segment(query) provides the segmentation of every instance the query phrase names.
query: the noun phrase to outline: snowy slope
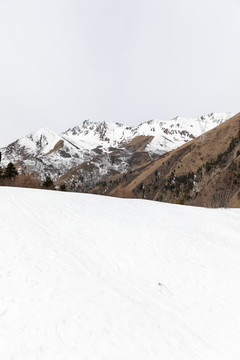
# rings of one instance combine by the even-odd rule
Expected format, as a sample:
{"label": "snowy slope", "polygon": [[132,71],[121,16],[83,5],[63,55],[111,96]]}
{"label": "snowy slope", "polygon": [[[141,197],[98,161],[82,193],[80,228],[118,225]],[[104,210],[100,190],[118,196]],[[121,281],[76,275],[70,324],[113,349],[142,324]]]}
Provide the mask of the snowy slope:
{"label": "snowy slope", "polygon": [[141,200],[126,200],[88,195],[2,187],[0,191],[1,204],[0,211],[0,227],[1,231],[0,248],[0,349],[1,359],[28,360],[77,360],[81,359],[98,360],[124,360],[128,359],[149,360],[226,360],[239,358],[240,319],[240,284],[239,267],[240,261],[239,210],[214,210],[179,206]]}
{"label": "snowy slope", "polygon": [[56,144],[63,139],[56,133],[50,129],[48,128],[43,128],[37,130],[23,138],[19,139],[19,147],[24,147],[28,153],[34,156],[40,155],[44,155],[51,151],[55,145]]}
{"label": "snowy slope", "polygon": [[119,146],[121,142],[125,142],[135,136],[132,127],[110,121],[96,122],[90,120],[86,120],[80,125],[68,130],[62,134],[64,138],[74,143],[78,146],[86,146],[86,148],[91,149],[100,146],[106,150],[110,147]]}
{"label": "snowy slope", "polygon": [[22,138],[17,140],[5,148],[1,149],[2,155],[2,163],[5,167],[9,161],[16,163],[19,162],[18,167],[20,171],[24,171],[29,173],[34,172],[38,174],[40,178],[44,179],[47,173],[54,179],[56,179],[67,171],[73,168],[84,161],[91,159],[91,154],[84,148],[80,148],[65,139],[52,130],[47,128],[43,128],[35,131]]}
{"label": "snowy slope", "polygon": [[198,118],[186,118],[178,116],[171,120],[167,121],[152,120],[146,123],[141,124],[138,129],[138,133],[145,135],[150,134],[154,136],[154,137],[150,144],[147,145],[146,150],[153,153],[157,153],[161,154],[172,150],[197,137],[219,125],[224,122],[228,119],[234,115],[230,113],[210,113],[212,114],[205,115]]}
{"label": "snowy slope", "polygon": [[17,140],[5,148],[1,149],[3,153],[3,161],[7,159],[12,156],[15,161],[21,160],[24,158],[28,158],[32,157],[43,156],[50,152],[54,147],[57,143],[63,140],[61,136],[60,136],[55,132],[50,129],[46,128],[42,128],[35,131],[29,134],[24,137]]}

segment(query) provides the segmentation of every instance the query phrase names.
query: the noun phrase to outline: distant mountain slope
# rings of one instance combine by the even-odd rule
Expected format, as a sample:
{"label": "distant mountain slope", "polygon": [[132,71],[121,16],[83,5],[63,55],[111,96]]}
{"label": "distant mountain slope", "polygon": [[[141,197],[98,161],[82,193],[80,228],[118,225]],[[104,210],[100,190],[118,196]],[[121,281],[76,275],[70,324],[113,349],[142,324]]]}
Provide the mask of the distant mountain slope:
{"label": "distant mountain slope", "polygon": [[1,206],[0,211],[0,284],[1,288],[0,305],[0,349],[1,359],[28,360],[101,360],[230,360],[239,358],[240,317],[240,287],[239,270],[240,258],[239,221],[240,211],[231,209],[224,211],[179,206],[148,201],[119,199],[80,194],[0,187]]}
{"label": "distant mountain slope", "polygon": [[114,178],[109,178],[105,184],[101,184],[93,190],[94,193],[111,195],[113,196],[142,198],[175,203],[182,203],[213,207],[240,207],[240,114],[237,115],[199,137],[174,150],[151,161],[144,163],[133,171],[123,175],[119,174]]}
{"label": "distant mountain slope", "polygon": [[47,128],[40,129],[14,142],[1,150],[2,154],[2,163],[6,165],[10,161],[17,164],[19,171],[35,174],[39,179],[44,179],[46,175],[50,175],[57,183],[65,182],[69,189],[77,191],[87,191],[104,179],[115,174],[127,172],[159,155],[167,152],[193,139],[205,131],[211,129],[229,118],[231,114],[213,113],[199,118],[187,119],[178,117],[168,121],[153,120],[143,123],[136,127],[132,127],[112,122],[105,122],[99,123],[88,120],[84,121],[82,125],[69,129],[60,135]]}

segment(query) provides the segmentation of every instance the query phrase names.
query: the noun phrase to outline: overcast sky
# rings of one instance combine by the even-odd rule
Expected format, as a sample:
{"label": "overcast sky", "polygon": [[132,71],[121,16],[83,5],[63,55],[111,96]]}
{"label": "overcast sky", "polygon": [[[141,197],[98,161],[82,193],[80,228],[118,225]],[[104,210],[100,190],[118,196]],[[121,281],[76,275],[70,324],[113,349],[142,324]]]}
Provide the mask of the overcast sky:
{"label": "overcast sky", "polygon": [[240,28],[240,0],[0,0],[0,147],[38,128],[49,127],[56,131],[62,131],[74,126],[89,118],[96,121],[111,120],[130,125],[156,118],[166,120],[177,115],[192,117],[212,112],[239,112],[240,48],[239,44]]}

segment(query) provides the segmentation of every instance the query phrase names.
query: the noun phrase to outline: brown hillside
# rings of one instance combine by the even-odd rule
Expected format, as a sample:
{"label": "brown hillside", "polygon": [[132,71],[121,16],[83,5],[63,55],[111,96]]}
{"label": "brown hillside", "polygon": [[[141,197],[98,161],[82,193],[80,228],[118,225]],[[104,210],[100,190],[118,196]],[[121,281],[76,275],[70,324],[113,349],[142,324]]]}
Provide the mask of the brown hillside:
{"label": "brown hillside", "polygon": [[208,132],[204,136],[197,138],[175,150],[156,159],[141,165],[130,173],[122,175],[117,180],[108,179],[103,189],[101,185],[94,189],[94,193],[102,193],[114,196],[141,198],[163,201],[213,207],[223,206],[240,207],[240,113],[229,120]]}
{"label": "brown hillside", "polygon": [[125,144],[124,145],[127,150],[136,151],[144,151],[144,150],[149,143],[151,142],[154,137],[152,136],[148,136],[141,135],[134,137],[132,140]]}

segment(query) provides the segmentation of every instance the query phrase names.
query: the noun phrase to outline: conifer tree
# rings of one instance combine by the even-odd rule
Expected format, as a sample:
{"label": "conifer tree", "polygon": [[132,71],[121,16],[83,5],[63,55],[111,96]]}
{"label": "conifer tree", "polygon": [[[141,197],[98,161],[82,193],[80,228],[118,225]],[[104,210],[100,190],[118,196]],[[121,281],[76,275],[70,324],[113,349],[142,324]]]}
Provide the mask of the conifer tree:
{"label": "conifer tree", "polygon": [[67,191],[66,186],[65,184],[61,184],[60,187],[60,191]]}
{"label": "conifer tree", "polygon": [[4,170],[3,173],[3,177],[10,179],[14,179],[18,174],[18,172],[15,167],[13,163],[10,162]]}
{"label": "conifer tree", "polygon": [[53,189],[53,182],[50,176],[46,176],[46,178],[42,185],[43,185],[43,187],[47,188],[51,188],[52,187]]}

